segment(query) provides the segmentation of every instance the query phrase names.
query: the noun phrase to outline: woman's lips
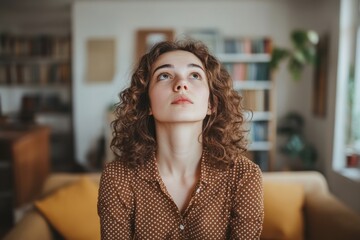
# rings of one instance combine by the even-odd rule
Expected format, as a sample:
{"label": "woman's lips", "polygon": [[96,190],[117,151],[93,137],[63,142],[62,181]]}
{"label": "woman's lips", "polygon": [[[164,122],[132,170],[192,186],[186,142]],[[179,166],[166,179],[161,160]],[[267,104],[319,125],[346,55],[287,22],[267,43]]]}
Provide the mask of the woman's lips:
{"label": "woman's lips", "polygon": [[193,104],[193,102],[188,98],[184,96],[180,96],[176,98],[175,99],[175,100],[170,103],[172,104]]}

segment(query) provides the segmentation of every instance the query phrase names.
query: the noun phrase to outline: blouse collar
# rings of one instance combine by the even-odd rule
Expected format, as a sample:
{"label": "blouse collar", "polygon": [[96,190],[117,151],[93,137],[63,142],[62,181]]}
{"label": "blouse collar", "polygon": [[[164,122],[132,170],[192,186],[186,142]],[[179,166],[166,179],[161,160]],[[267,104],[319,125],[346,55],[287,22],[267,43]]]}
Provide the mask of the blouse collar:
{"label": "blouse collar", "polygon": [[[200,181],[206,185],[216,181],[220,179],[224,173],[225,171],[224,169],[218,168],[212,164],[209,160],[208,152],[204,150],[202,154],[200,166],[201,170]],[[159,182],[161,178],[159,174],[159,173],[156,161],[155,153],[153,153],[152,156],[148,157],[151,158],[143,164],[136,167],[137,175],[141,178],[147,181],[155,182]]]}

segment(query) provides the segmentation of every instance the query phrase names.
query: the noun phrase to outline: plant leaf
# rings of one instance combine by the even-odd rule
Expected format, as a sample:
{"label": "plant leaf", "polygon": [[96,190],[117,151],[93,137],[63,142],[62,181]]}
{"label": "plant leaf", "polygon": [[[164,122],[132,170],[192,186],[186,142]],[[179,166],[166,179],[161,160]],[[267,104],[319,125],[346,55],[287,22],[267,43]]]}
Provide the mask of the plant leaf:
{"label": "plant leaf", "polygon": [[307,45],[308,40],[307,31],[300,30],[296,30],[291,33],[291,37],[293,44],[294,42],[295,48],[302,48]]}
{"label": "plant leaf", "polygon": [[304,51],[296,50],[293,53],[292,58],[291,56],[291,60],[297,61],[296,62],[300,65],[304,65],[306,62],[306,58],[303,52]]}
{"label": "plant leaf", "polygon": [[304,65],[297,60],[298,59],[292,58],[291,58],[288,65],[288,69],[290,72],[294,80],[299,80],[301,75],[302,70]]}
{"label": "plant leaf", "polygon": [[289,56],[289,51],[285,49],[279,48],[274,48],[272,52],[270,64],[270,69],[277,69],[279,64],[281,61]]}
{"label": "plant leaf", "polygon": [[312,43],[314,45],[318,44],[319,40],[319,36],[318,35],[315,31],[310,30],[308,31],[307,32],[307,37],[310,43]]}

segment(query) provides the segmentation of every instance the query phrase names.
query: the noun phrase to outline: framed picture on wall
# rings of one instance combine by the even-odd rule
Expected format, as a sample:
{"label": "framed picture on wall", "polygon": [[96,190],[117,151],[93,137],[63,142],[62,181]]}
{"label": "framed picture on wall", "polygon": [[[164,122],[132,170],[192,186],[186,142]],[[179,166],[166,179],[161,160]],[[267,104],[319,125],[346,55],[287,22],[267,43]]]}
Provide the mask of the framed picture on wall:
{"label": "framed picture on wall", "polygon": [[163,41],[169,40],[173,40],[174,36],[174,31],[170,29],[144,29],[142,30],[138,30],[137,33],[137,41],[136,56],[137,60],[143,55],[148,52],[151,48],[153,46],[157,43]]}
{"label": "framed picture on wall", "polygon": [[102,83],[111,82],[114,77],[116,69],[116,43],[115,38],[89,38],[86,43],[87,54],[86,59],[86,83]]}

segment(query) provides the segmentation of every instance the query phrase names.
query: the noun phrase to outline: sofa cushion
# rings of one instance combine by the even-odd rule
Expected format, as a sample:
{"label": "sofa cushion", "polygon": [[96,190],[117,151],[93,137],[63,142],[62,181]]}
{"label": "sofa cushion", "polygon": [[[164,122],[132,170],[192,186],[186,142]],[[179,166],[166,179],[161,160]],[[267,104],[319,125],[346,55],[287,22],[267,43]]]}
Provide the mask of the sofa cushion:
{"label": "sofa cushion", "polygon": [[264,210],[265,212],[263,230],[261,235],[261,239],[274,239],[299,240],[304,239],[303,207],[304,201],[304,190],[302,185],[291,183],[281,183],[268,181],[264,183]]}
{"label": "sofa cushion", "polygon": [[95,183],[91,181],[88,177],[83,177],[78,180],[68,185],[61,188],[52,194],[34,203],[36,207],[60,234],[62,234],[65,239],[83,239],[96,240],[100,239],[100,221],[97,214],[97,204],[98,188]]}

